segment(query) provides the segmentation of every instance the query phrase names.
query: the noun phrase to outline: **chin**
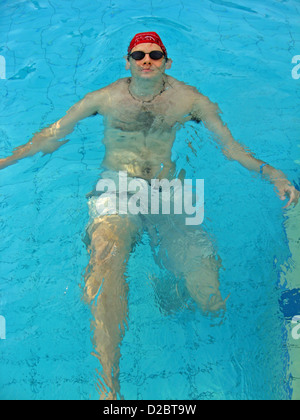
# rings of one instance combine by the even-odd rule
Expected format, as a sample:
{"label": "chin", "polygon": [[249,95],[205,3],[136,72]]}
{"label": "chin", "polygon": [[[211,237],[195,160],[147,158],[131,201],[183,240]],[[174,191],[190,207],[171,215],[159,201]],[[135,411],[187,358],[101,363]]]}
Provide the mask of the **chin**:
{"label": "chin", "polygon": [[150,79],[154,77],[155,75],[152,73],[141,73],[140,76],[142,79]]}
{"label": "chin", "polygon": [[160,72],[155,71],[154,69],[153,71],[145,72],[140,72],[139,75],[142,79],[148,79],[157,78],[160,74]]}

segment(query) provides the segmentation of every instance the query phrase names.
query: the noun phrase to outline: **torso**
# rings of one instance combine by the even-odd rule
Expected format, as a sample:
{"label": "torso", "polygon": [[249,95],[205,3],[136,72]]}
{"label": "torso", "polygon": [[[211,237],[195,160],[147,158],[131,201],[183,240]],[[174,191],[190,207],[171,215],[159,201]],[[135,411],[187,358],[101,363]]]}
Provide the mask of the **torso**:
{"label": "torso", "polygon": [[101,113],[105,119],[105,134],[104,143],[106,147],[106,153],[103,163],[104,168],[117,171],[126,171],[128,176],[137,177],[149,180],[155,178],[173,178],[175,174],[175,164],[171,159],[171,153],[177,130],[186,122],[192,119],[191,111],[194,98],[194,89],[166,75],[166,84],[163,93],[154,98],[150,103],[144,103],[134,98],[130,94],[128,89],[130,78],[122,79],[108,87],[108,99]]}

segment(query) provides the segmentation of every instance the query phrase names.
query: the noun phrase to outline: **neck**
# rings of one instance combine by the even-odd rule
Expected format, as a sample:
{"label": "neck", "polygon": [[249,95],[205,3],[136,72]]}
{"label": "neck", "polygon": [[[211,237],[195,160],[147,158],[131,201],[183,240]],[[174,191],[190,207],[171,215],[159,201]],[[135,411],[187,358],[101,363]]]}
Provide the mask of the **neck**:
{"label": "neck", "polygon": [[158,78],[152,79],[148,79],[150,80],[140,78],[132,77],[130,84],[130,91],[134,96],[143,100],[150,100],[154,97],[160,94],[164,89],[165,83],[165,79],[163,75]]}

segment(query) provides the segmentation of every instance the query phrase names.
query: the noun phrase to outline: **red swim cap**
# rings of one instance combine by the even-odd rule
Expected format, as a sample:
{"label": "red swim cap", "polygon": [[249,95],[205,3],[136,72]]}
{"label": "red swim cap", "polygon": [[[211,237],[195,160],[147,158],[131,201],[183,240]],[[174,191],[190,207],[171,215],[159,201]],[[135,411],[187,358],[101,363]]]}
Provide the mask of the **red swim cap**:
{"label": "red swim cap", "polygon": [[161,39],[157,33],[155,32],[144,32],[146,33],[142,33],[136,34],[132,40],[128,49],[128,53],[130,53],[133,48],[138,45],[144,43],[154,43],[160,46],[165,55],[167,56],[167,51]]}

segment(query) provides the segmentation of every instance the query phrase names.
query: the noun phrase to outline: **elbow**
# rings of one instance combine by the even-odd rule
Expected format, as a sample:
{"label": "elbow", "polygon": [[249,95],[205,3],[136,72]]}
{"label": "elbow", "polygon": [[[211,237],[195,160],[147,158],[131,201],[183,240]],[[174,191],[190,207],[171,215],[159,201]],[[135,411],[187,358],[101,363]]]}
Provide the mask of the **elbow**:
{"label": "elbow", "polygon": [[223,153],[225,157],[229,160],[233,161],[234,160],[238,160],[237,155],[232,148],[228,148],[224,147],[222,150]]}
{"label": "elbow", "polygon": [[233,142],[235,143],[225,146],[224,145],[223,152],[224,154],[229,160],[242,161],[251,159],[252,157],[251,153],[241,144],[236,142]]}
{"label": "elbow", "polygon": [[53,139],[60,139],[72,133],[74,129],[75,126],[72,124],[67,124],[63,122],[63,118],[55,123],[48,127],[49,128],[45,130],[45,137],[47,137]]}
{"label": "elbow", "polygon": [[63,141],[56,141],[48,142],[47,144],[43,145],[40,147],[40,151],[44,153],[45,154],[51,154],[57,150],[62,146],[68,142],[69,142],[69,140],[65,140]]}

